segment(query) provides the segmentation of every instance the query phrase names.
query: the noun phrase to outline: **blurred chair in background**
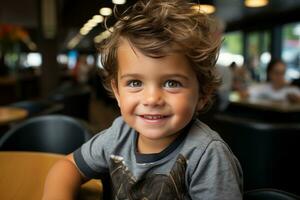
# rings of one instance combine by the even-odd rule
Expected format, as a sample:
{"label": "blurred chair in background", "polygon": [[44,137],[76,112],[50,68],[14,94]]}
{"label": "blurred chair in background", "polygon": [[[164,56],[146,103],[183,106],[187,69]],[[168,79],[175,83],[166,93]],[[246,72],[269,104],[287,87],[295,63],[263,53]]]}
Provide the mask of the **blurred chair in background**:
{"label": "blurred chair in background", "polygon": [[273,189],[269,188],[262,188],[264,189],[259,189],[248,191],[244,193],[244,200],[299,200],[300,198],[300,196],[280,190]]}
{"label": "blurred chair in background", "polygon": [[244,190],[250,190],[260,188],[274,188],[294,193],[300,196],[300,188],[299,184],[300,176],[300,164],[297,160],[300,147],[299,143],[300,139],[300,123],[268,123],[251,120],[224,114],[219,114],[214,117],[214,119],[212,127],[217,131],[230,147],[239,160],[242,166],[244,174]]}
{"label": "blurred chair in background", "polygon": [[9,104],[9,106],[26,109],[28,112],[28,117],[30,117],[42,115],[55,114],[61,114],[64,108],[63,104],[50,101],[46,100],[33,100],[31,101],[23,101],[15,102],[11,104]]}
{"label": "blurred chair in background", "polygon": [[34,117],[27,120],[17,125],[5,133],[5,135],[1,138],[0,143],[0,150],[19,151],[34,151],[55,153],[66,154],[71,153],[79,147],[90,138],[90,135],[85,127],[77,120],[73,118],[68,116],[58,115],[50,115],[48,116],[44,116]]}

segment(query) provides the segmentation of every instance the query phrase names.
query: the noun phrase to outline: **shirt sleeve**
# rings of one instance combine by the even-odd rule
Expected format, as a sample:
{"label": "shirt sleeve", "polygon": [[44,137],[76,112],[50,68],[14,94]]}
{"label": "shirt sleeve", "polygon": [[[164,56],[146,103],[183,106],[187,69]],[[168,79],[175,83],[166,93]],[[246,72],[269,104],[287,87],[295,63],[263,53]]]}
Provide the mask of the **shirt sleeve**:
{"label": "shirt sleeve", "polygon": [[229,149],[226,144],[220,141],[212,141],[207,147],[200,159],[195,165],[194,171],[191,176],[189,187],[189,194],[193,200],[207,199],[222,200],[242,200],[243,182],[243,177],[241,168],[239,162]]}
{"label": "shirt sleeve", "polygon": [[83,175],[89,178],[99,178],[102,173],[104,173],[108,172],[108,168],[109,152],[110,151],[109,147],[114,145],[112,144],[114,141],[113,127],[110,128],[99,133],[93,137],[92,138],[73,153],[75,163],[76,163],[77,167],[81,172]]}

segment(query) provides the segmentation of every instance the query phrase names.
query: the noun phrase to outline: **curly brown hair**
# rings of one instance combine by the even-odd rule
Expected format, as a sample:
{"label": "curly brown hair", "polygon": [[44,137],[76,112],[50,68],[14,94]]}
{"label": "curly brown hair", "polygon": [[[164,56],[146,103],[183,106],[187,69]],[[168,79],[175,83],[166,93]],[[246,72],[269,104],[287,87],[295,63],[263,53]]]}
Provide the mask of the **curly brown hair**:
{"label": "curly brown hair", "polygon": [[127,39],[131,44],[145,55],[155,58],[159,58],[175,52],[184,54],[190,63],[196,73],[199,84],[199,91],[200,97],[207,99],[209,103],[220,82],[216,72],[215,64],[217,59],[221,42],[221,38],[217,36],[217,25],[212,18],[203,13],[195,11],[191,6],[195,4],[190,3],[186,0],[141,0],[121,15],[116,23],[110,36],[99,44],[99,49],[101,57],[101,62],[104,68],[104,86],[112,95],[111,80],[117,81],[118,64],[117,59],[117,49],[121,38]]}

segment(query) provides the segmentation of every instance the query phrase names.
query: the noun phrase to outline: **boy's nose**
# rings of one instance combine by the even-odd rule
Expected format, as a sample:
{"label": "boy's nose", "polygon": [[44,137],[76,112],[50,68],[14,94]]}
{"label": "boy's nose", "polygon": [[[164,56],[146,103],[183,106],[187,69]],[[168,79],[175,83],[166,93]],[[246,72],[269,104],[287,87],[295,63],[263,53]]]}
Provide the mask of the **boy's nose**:
{"label": "boy's nose", "polygon": [[161,90],[157,88],[146,88],[143,95],[143,105],[146,106],[162,106],[164,103],[163,95]]}

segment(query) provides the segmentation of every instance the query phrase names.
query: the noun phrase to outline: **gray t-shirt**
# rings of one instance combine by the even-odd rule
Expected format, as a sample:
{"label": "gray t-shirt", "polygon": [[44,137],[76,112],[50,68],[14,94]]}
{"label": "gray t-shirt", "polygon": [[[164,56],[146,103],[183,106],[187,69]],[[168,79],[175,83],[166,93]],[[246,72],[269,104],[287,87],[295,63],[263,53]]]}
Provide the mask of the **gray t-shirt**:
{"label": "gray t-shirt", "polygon": [[210,200],[238,200],[242,199],[242,171],[238,161],[227,145],[220,137],[217,133],[212,130],[206,125],[198,120],[194,120],[186,127],[184,132],[176,140],[160,153],[154,154],[139,154],[136,148],[136,143],[138,135],[135,130],[128,126],[120,116],[114,122],[112,126],[96,135],[79,149],[74,152],[74,159],[78,168],[86,177],[93,178],[97,178],[100,174],[109,172],[112,182],[114,199],[128,199],[139,200],[143,199],[154,200],[197,199]]}

